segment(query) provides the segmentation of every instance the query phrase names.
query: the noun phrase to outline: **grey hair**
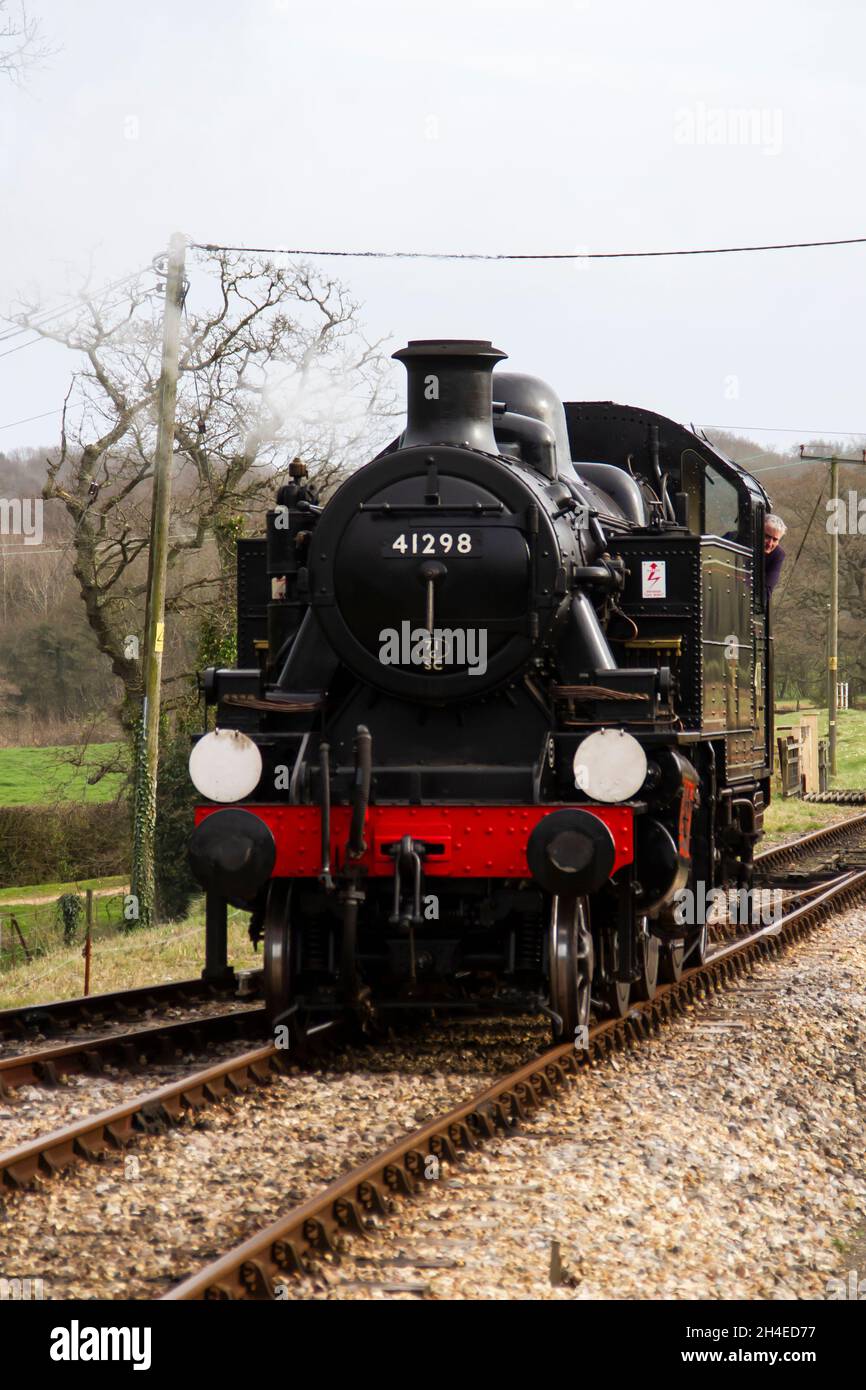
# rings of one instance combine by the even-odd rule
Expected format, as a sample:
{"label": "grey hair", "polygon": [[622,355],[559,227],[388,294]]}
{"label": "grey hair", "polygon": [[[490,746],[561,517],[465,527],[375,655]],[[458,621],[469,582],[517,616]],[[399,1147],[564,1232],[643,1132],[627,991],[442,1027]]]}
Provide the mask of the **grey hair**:
{"label": "grey hair", "polygon": [[775,514],[771,513],[766,515],[765,520],[765,526],[770,525],[780,532],[780,537],[786,535],[787,527],[781,517]]}

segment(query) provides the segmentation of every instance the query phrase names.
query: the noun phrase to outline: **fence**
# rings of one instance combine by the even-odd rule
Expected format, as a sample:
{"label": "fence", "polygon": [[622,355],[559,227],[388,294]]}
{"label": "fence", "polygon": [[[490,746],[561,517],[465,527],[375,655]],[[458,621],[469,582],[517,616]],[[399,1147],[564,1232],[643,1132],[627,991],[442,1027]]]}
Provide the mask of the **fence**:
{"label": "fence", "polygon": [[777,738],[781,787],[782,798],[799,797],[802,791],[801,778],[801,746],[799,738],[787,735]]}
{"label": "fence", "polygon": [[69,932],[64,932],[64,923],[58,907],[60,897],[43,899],[37,903],[0,903],[0,973],[72,945],[83,947],[89,935],[96,940],[115,935],[124,922],[123,910],[128,884],[94,890],[82,890],[74,894],[81,902],[80,916],[75,920]]}
{"label": "fence", "polygon": [[829,738],[819,736],[818,715],[803,712],[796,722],[776,725],[781,793],[783,797],[818,796],[828,792],[830,784]]}

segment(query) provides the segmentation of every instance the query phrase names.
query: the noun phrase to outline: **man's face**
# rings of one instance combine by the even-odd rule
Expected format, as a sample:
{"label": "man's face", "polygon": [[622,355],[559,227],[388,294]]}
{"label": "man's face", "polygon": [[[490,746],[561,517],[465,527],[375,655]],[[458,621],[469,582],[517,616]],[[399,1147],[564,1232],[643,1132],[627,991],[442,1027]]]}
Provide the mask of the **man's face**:
{"label": "man's face", "polygon": [[771,525],[766,525],[764,533],[764,546],[765,554],[771,554],[777,547],[781,539],[781,535],[777,528]]}

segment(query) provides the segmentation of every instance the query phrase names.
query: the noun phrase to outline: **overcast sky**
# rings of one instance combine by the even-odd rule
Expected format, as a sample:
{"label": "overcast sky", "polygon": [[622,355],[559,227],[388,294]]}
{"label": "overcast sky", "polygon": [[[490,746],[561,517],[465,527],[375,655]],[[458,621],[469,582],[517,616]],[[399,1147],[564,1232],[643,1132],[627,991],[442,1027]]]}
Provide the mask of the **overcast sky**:
{"label": "overcast sky", "polygon": [[[120,0],[27,0],[57,54],[21,88],[0,87],[0,172],[4,196],[0,307],[6,313],[17,292],[34,287],[52,304],[88,262],[104,281],[149,262],[176,228],[198,240],[280,247],[498,252],[663,249],[866,235],[864,168],[866,10],[858,0],[658,0],[438,0],[432,5],[394,0],[154,0],[133,5]],[[490,337],[520,369],[546,377],[566,399],[613,398],[701,424],[743,427],[767,444],[789,444],[812,432],[866,431],[863,331],[865,246],[730,256],[539,265],[331,261],[362,302],[368,332],[389,335],[395,349],[414,336]],[[0,359],[0,449],[54,441],[58,415],[8,429],[9,422],[59,408],[72,362],[62,350],[39,344]]]}

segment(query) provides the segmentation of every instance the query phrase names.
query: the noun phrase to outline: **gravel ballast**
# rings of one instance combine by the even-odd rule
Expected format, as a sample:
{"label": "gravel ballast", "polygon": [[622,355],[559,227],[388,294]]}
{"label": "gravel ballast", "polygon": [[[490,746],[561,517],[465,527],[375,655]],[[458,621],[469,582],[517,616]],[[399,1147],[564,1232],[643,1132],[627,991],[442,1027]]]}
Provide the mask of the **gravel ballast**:
{"label": "gravel ballast", "polygon": [[[828,1297],[828,1280],[844,1278],[853,1266],[866,1214],[866,1025],[866,913],[859,909],[827,925],[778,960],[763,963],[731,990],[697,1006],[654,1038],[584,1074],[561,1105],[544,1109],[515,1138],[496,1140],[455,1168],[446,1166],[426,1199],[382,1226],[372,1242],[354,1245],[362,1259],[324,1269],[325,1291],[288,1285],[288,1297],[518,1299],[815,1299]],[[561,1261],[574,1283],[551,1286],[551,1241],[559,1241]]]}

